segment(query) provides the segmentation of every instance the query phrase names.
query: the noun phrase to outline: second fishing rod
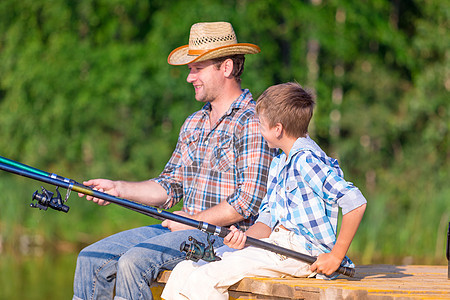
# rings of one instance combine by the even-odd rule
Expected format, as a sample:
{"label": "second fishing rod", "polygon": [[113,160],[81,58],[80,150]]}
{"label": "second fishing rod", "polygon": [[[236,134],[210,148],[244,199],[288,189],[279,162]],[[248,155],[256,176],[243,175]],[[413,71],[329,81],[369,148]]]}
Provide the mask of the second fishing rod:
{"label": "second fishing rod", "polygon": [[[72,180],[55,174],[51,174],[5,158],[0,157],[0,169],[8,172],[67,189],[66,198],[63,202],[57,189],[58,196],[53,198],[53,194],[44,189],[42,195],[36,192],[32,198],[38,200],[38,204],[35,207],[46,209],[48,207],[58,210],[67,212],[69,207],[62,203],[66,201],[71,190],[110,202],[146,215],[161,220],[168,219],[200,230],[209,234],[218,236],[224,238],[230,231],[230,229],[195,220],[160,209],[144,205],[125,199],[113,196],[103,192],[98,191]],[[255,238],[247,237],[246,244],[267,250],[312,264],[316,261],[316,257],[311,256],[278,246]],[[353,278],[355,273],[355,269],[340,266],[336,272]]]}

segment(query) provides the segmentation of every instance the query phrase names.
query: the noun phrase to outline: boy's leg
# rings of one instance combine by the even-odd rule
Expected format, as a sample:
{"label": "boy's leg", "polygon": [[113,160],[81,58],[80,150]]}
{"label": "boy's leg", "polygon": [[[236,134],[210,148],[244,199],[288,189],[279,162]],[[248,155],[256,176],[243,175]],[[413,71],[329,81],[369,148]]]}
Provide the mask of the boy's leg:
{"label": "boy's leg", "polygon": [[173,269],[161,295],[161,299],[173,300],[186,299],[185,297],[180,295],[179,292],[187,281],[186,279],[190,277],[192,272],[200,266],[193,261],[189,260],[185,260],[176,265],[177,266]]}
{"label": "boy's leg", "polygon": [[[291,258],[287,258],[269,251],[254,247],[248,247],[242,250],[230,253],[225,253],[221,261],[210,263],[196,269],[192,272],[180,293],[191,300],[204,299],[228,299],[228,288],[240,280],[245,277],[259,276],[270,277],[278,277],[283,274],[300,277],[307,277],[312,273],[309,269],[309,264]],[[273,233],[269,239],[263,239],[269,242],[278,241],[282,241],[279,245],[283,247],[299,251],[298,245],[293,245],[288,231],[280,233]]]}
{"label": "boy's leg", "polygon": [[[189,278],[194,271],[201,266],[202,266],[208,263],[206,261],[202,260],[195,262],[191,260],[185,260],[176,265],[176,266],[172,271],[170,276],[164,288],[161,298],[169,300],[185,300],[186,298],[180,294],[180,292],[187,281],[186,279]],[[233,252],[237,250],[232,249],[227,246],[222,246],[215,250],[216,256],[222,257],[225,252]]]}
{"label": "boy's leg", "polygon": [[[170,275],[169,279],[164,287],[163,293],[161,294],[161,298],[169,300],[177,300],[186,299],[186,297],[182,296],[180,292],[187,281],[186,279],[190,277],[192,273],[198,268],[206,264],[206,261],[202,260],[195,262],[191,260],[186,260],[177,264]],[[215,250],[216,256],[222,257],[225,252],[233,252],[237,250],[232,249],[227,246],[222,246]]]}
{"label": "boy's leg", "polygon": [[222,260],[204,265],[194,270],[186,280],[186,283],[179,292],[190,300],[209,299],[213,300],[220,299],[228,299],[228,288],[232,285],[248,275],[248,273],[260,268],[263,265],[267,264],[267,260],[270,259],[262,249],[250,247],[233,253],[229,255],[225,255]]}

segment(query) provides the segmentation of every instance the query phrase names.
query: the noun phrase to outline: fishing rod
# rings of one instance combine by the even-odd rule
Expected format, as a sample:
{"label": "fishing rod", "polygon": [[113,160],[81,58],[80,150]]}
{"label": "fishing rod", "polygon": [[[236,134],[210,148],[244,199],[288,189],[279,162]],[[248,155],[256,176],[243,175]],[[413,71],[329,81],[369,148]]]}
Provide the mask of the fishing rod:
{"label": "fishing rod", "polygon": [[[208,261],[219,260],[215,256],[210,239],[210,235],[215,235],[223,238],[231,232],[229,228],[217,226],[185,217],[154,207],[145,205],[104,193],[65,177],[43,171],[9,159],[0,156],[0,169],[11,173],[39,181],[56,186],[57,194],[55,198],[51,192],[42,187],[42,193],[34,192],[32,199],[37,200],[37,204],[32,204],[30,206],[45,210],[49,207],[59,211],[68,212],[69,206],[62,204],[67,201],[71,191],[77,192],[107,201],[160,220],[166,219],[180,223],[200,230],[208,234],[208,239],[209,247],[205,249],[202,244],[190,237],[189,240],[193,241],[192,246],[183,242],[180,247],[180,251],[186,251],[188,257],[191,256],[195,260],[201,258]],[[247,237],[246,244],[260,248],[302,261],[312,264],[317,258],[272,244],[252,237]],[[341,274],[351,277],[355,274],[355,269],[341,266],[335,271]],[[60,187],[67,189],[66,198],[63,201],[57,187]]]}
{"label": "fishing rod", "polygon": [[[57,196],[53,198],[53,193],[49,192],[49,191],[42,187],[42,194],[40,194],[36,191],[33,195],[32,200],[38,200],[37,204],[32,204],[29,206],[45,210],[49,207],[59,211],[68,212],[69,208],[68,206],[63,206],[63,202],[67,202],[69,196],[72,189],[67,189],[67,192],[64,201],[63,201],[57,188]],[[16,172],[11,172],[22,176],[29,177],[24,174],[20,174],[20,170],[24,171],[28,171],[37,175],[48,177],[65,181],[77,186],[81,188],[88,188],[75,180],[63,177],[54,173],[49,173],[13,160],[0,156],[0,164],[5,164],[17,168]],[[152,217],[161,220],[165,220],[162,218],[157,216],[151,215],[145,212],[136,210],[134,208],[125,206],[120,203],[115,204],[120,205],[129,209],[137,211]],[[39,178],[31,178],[40,181]],[[46,196],[45,199],[41,197]]]}

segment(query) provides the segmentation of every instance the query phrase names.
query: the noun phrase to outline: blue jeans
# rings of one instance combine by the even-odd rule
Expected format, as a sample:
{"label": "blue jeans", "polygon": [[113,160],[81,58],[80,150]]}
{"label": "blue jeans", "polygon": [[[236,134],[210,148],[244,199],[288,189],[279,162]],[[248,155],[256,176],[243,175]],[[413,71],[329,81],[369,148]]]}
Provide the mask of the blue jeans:
{"label": "blue jeans", "polygon": [[[118,233],[97,242],[83,249],[78,256],[74,282],[74,299],[88,300],[95,299],[113,299],[115,289],[115,299],[153,299],[149,285],[154,281],[161,270],[173,269],[175,265],[185,259],[185,253],[180,252],[180,244],[190,236],[207,245],[207,234],[196,229],[171,232],[170,230],[160,225],[145,226]],[[215,236],[214,246],[219,247],[223,245],[223,239]]]}

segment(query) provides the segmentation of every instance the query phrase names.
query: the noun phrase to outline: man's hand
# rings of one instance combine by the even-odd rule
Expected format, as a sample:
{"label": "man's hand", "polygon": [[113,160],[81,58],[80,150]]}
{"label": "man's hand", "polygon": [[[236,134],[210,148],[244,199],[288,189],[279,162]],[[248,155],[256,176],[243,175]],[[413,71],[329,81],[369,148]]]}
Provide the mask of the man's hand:
{"label": "man's hand", "polygon": [[315,262],[309,267],[312,272],[316,272],[322,274],[328,275],[328,276],[334,273],[339,267],[342,261],[342,259],[340,259],[333,255],[333,253],[321,253],[317,258]]}
{"label": "man's hand", "polygon": [[245,243],[247,238],[244,232],[240,231],[235,226],[231,226],[230,228],[231,232],[224,238],[224,244],[230,247],[231,248],[238,249],[242,249],[245,247]]}
{"label": "man's hand", "polygon": [[[82,183],[86,186],[89,186],[95,190],[109,194],[113,196],[119,196],[119,194],[117,190],[117,185],[115,181],[108,180],[104,179],[93,179],[91,180],[85,181]],[[96,198],[92,196],[81,194],[83,193],[78,193],[78,196],[81,197],[86,196],[87,201],[93,201],[93,202],[103,206],[110,204],[111,203],[102,199]]]}
{"label": "man's hand", "polygon": [[[173,233],[173,231],[186,230],[193,229],[195,228],[181,223],[166,219],[161,224],[162,226],[167,228],[171,230]],[[192,216],[187,213],[183,211],[174,211],[173,213],[184,217],[191,218],[191,220],[193,216]]]}

